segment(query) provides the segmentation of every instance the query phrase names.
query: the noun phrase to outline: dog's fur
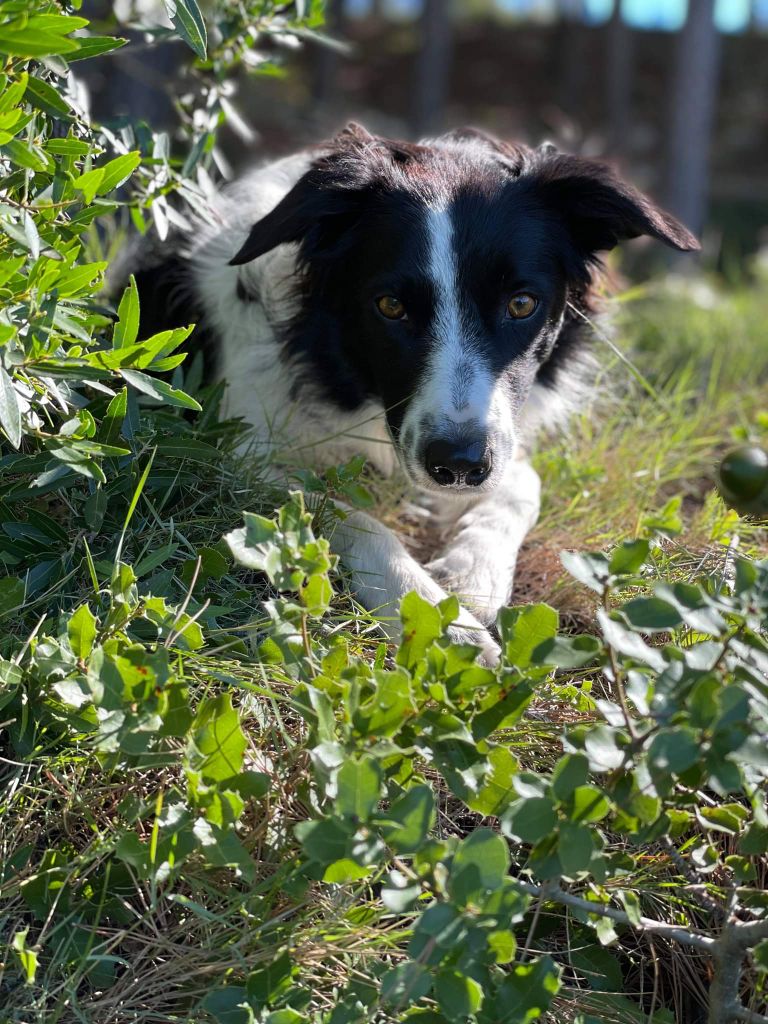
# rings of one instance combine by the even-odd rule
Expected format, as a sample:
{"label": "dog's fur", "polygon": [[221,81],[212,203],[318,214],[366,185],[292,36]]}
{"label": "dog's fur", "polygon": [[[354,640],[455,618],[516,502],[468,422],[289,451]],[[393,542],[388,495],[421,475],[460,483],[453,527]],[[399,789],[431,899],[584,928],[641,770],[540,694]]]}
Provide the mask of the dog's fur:
{"label": "dog's fur", "polygon": [[[689,231],[600,163],[559,153],[550,144],[537,149],[503,143],[469,129],[417,144],[390,141],[352,124],[328,144],[267,165],[228,189],[216,201],[217,228],[201,230],[158,265],[139,274],[143,333],[198,319],[218,376],[228,381],[227,411],[252,423],[258,440],[271,446],[277,463],[329,466],[361,453],[385,475],[401,464],[414,487],[432,494],[447,543],[435,561],[420,566],[391,531],[365,513],[351,512],[332,537],[362,604],[395,622],[399,598],[412,589],[434,602],[455,591],[465,604],[454,633],[481,644],[486,660],[494,660],[498,649],[487,629],[510,595],[518,548],[539,514],[539,479],[524,456],[524,446],[537,427],[561,420],[584,387],[583,365],[599,253],[644,233],[682,251],[699,248]],[[526,319],[511,316],[507,305],[514,295],[531,296],[538,304]],[[376,305],[384,295],[398,299],[408,315],[387,320]]]}

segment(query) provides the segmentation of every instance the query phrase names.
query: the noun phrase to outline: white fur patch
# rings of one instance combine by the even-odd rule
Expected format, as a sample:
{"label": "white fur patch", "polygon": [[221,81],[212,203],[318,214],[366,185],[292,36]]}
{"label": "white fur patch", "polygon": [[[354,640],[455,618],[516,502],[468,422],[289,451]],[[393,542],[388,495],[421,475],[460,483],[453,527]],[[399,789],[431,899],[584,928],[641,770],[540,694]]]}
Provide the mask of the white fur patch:
{"label": "white fur patch", "polygon": [[462,313],[458,269],[458,260],[450,211],[445,206],[432,206],[425,210],[428,273],[434,287],[436,299],[433,326],[433,348],[419,388],[411,402],[403,424],[403,434],[409,449],[404,453],[411,475],[428,488],[433,485],[416,461],[424,441],[425,422],[431,424],[430,429],[444,432],[470,422],[485,436],[503,463],[514,452],[514,436],[509,395],[493,377],[475,343],[470,318]]}

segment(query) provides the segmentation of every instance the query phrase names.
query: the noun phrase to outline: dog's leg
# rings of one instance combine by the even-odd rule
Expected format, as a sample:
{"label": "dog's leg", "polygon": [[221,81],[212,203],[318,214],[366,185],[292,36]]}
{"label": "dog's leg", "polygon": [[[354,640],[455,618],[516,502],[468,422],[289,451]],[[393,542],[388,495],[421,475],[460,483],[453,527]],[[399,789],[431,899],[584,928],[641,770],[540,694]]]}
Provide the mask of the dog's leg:
{"label": "dog's leg", "polygon": [[[331,547],[351,573],[353,590],[360,603],[381,618],[384,629],[394,640],[400,636],[399,601],[407,592],[414,591],[433,604],[446,598],[447,594],[409,553],[394,533],[374,518],[362,512],[345,510],[348,516],[335,527],[331,540]],[[498,661],[499,648],[481,622],[462,607],[458,620],[449,629],[450,636],[456,642],[468,642],[478,645],[482,650],[483,661],[492,665]]]}
{"label": "dog's leg", "polygon": [[518,551],[523,540],[538,518],[540,503],[540,482],[537,473],[527,461],[519,460],[512,463],[504,479],[493,492],[481,496],[465,511],[458,518],[447,545],[440,555],[426,567],[450,592],[455,593],[482,622],[490,626],[495,620],[498,610],[506,604],[511,593]]}

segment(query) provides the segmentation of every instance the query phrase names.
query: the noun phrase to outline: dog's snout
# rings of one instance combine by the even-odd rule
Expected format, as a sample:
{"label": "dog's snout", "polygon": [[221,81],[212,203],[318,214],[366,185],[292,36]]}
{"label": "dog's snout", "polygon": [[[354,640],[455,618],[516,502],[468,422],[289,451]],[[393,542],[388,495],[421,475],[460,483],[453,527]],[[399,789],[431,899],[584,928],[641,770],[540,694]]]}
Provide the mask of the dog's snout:
{"label": "dog's snout", "polygon": [[485,440],[474,440],[469,442],[446,440],[434,440],[426,446],[424,458],[426,470],[432,479],[442,486],[478,486],[486,480],[490,473],[492,465],[492,457]]}

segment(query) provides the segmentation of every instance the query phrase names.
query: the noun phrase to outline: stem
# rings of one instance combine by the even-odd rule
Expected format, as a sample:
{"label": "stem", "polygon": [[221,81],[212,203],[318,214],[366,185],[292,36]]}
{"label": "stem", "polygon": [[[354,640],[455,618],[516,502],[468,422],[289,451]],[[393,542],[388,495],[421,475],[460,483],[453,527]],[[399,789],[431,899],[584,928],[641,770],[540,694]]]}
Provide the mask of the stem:
{"label": "stem", "polygon": [[[617,694],[627,729],[634,745],[638,739],[626,694],[623,677],[615,651],[611,645],[607,644],[609,659]],[[603,608],[607,615],[610,611],[609,600],[609,589],[606,585],[603,590],[602,599]]]}
{"label": "stem", "polygon": [[525,892],[535,897],[550,899],[563,905],[589,913],[608,918],[644,933],[657,934],[679,943],[710,952],[714,949],[717,940],[691,931],[687,929],[641,917],[638,924],[634,924],[626,913],[610,906],[589,901],[557,887],[547,888],[525,882],[518,878],[515,883]]}

